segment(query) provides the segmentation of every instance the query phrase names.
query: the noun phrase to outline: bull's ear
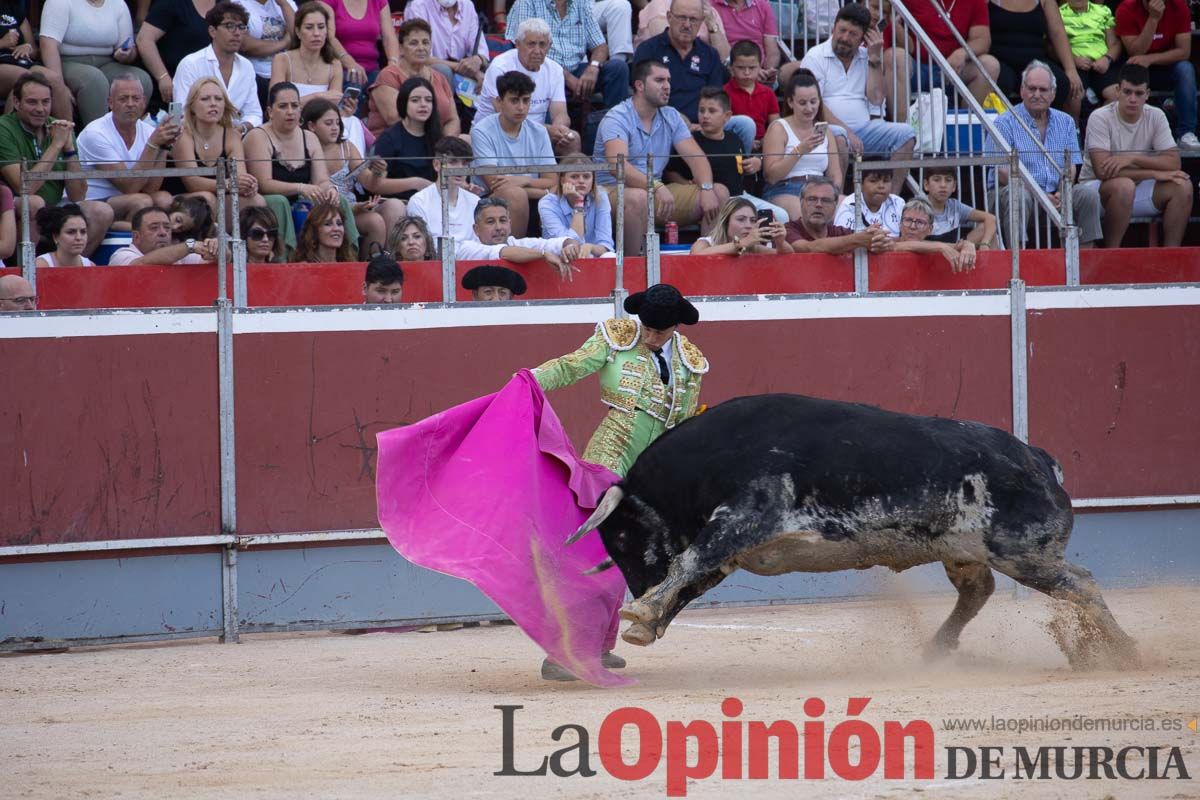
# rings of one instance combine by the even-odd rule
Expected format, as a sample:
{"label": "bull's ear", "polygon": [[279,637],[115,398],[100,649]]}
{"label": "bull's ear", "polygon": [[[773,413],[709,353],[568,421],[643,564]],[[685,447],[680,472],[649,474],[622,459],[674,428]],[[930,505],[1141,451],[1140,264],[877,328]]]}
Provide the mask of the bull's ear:
{"label": "bull's ear", "polygon": [[566,540],[565,544],[570,545],[576,542],[588,532],[595,529],[609,517],[625,496],[622,488],[618,485],[613,485],[603,495],[595,510],[577,531]]}

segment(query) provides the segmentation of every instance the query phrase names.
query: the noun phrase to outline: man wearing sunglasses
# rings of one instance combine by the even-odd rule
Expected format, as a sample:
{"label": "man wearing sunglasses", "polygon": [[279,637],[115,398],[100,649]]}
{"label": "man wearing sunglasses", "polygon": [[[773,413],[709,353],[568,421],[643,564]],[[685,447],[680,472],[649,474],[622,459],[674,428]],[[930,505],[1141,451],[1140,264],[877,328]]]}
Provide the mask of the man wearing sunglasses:
{"label": "man wearing sunglasses", "polygon": [[178,64],[173,83],[173,97],[179,102],[186,103],[190,88],[200,77],[211,76],[220,80],[237,112],[234,123],[243,134],[263,123],[263,116],[257,89],[256,74],[252,63],[239,53],[247,33],[249,16],[243,7],[229,0],[219,0],[205,16],[212,44],[183,58]]}

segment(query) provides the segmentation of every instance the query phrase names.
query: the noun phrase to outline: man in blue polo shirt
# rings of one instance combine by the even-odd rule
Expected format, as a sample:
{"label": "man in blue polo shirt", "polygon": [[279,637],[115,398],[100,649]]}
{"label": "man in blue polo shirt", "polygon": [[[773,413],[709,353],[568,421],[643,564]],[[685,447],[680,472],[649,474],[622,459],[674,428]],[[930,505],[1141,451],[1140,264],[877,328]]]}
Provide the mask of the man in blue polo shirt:
{"label": "man in blue polo shirt", "polygon": [[[703,219],[704,230],[709,228],[729,194],[723,185],[714,186],[711,166],[705,154],[692,136],[683,115],[667,104],[672,93],[671,74],[660,61],[645,60],[636,63],[631,71],[633,96],[609,111],[598,128],[593,159],[598,162],[614,162],[618,156],[625,156],[624,229],[625,255],[637,255],[642,252],[647,222],[648,191],[654,191],[656,220],[661,223],[669,221],[691,224]],[[672,147],[681,157],[685,157],[695,179],[691,184],[664,184],[661,177]],[[617,208],[615,178],[609,172],[599,172],[596,179],[608,193],[614,216]],[[645,171],[648,154],[653,156],[649,173]]]}
{"label": "man in blue polo shirt", "polygon": [[[670,105],[677,110],[690,122],[692,130],[698,129],[698,107],[701,90],[707,86],[724,86],[729,76],[715,48],[697,38],[697,33],[704,20],[702,0],[673,0],[667,15],[668,29],[643,41],[634,52],[634,63],[652,60],[666,65],[670,72]],[[752,153],[755,131],[754,121],[746,116],[738,115],[731,118],[725,129],[741,139],[744,153]]]}

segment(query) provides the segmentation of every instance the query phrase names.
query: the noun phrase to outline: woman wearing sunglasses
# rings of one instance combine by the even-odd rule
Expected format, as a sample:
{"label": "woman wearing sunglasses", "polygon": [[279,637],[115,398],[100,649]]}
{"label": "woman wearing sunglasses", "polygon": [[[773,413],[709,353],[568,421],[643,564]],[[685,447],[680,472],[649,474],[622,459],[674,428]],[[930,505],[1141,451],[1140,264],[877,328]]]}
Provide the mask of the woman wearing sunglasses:
{"label": "woman wearing sunglasses", "polygon": [[272,211],[265,207],[246,207],[241,210],[239,217],[239,229],[245,239],[247,255],[247,263],[276,263],[284,261],[283,245],[279,234],[277,221]]}

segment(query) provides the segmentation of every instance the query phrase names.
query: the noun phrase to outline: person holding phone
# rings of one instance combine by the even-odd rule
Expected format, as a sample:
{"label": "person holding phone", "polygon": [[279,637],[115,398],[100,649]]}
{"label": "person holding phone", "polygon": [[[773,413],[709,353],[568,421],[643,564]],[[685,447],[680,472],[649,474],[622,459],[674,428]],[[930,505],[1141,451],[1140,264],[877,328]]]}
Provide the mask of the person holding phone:
{"label": "person holding phone", "polygon": [[763,170],[767,185],[763,193],[763,199],[784,208],[793,221],[801,217],[800,191],[808,178],[818,176],[827,177],[839,188],[843,183],[843,174],[836,138],[830,133],[826,122],[817,122],[822,112],[822,100],[819,85],[813,73],[800,68],[792,77],[786,97],[790,101],[791,113],[769,125],[763,141]]}
{"label": "person holding phone", "polygon": [[711,231],[697,240],[690,249],[690,254],[728,255],[792,253],[794,248],[786,241],[785,225],[778,223],[770,210],[757,210],[749,200],[739,197],[728,200],[721,209]]}
{"label": "person holding phone", "polygon": [[131,74],[142,84],[145,96],[149,97],[154,88],[149,74],[138,66],[138,50],[134,43],[132,18],[127,4],[105,0],[99,7],[87,0],[47,0],[42,11],[39,39],[42,62],[49,71],[61,75],[75,98],[81,124],[85,126],[108,113],[107,101],[111,79],[118,74]]}

